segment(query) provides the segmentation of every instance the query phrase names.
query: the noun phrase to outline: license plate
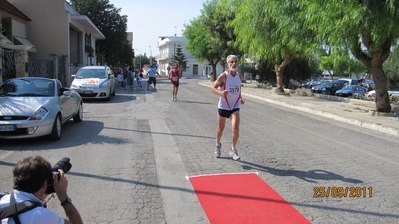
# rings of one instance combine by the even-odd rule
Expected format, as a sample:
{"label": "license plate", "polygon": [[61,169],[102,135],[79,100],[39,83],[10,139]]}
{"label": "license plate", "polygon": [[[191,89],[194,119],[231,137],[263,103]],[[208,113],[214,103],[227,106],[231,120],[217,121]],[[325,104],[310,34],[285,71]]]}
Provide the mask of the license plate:
{"label": "license plate", "polygon": [[16,126],[14,125],[9,125],[5,126],[0,126],[0,131],[16,131]]}
{"label": "license plate", "polygon": [[83,91],[84,94],[92,94],[92,91]]}

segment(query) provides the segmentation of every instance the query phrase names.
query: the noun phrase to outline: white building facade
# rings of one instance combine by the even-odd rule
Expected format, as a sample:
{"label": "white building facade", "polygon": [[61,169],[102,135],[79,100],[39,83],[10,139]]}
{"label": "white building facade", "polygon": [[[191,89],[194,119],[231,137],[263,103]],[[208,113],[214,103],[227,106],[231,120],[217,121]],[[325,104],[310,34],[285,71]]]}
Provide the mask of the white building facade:
{"label": "white building facade", "polygon": [[[168,71],[167,67],[169,66],[172,61],[172,57],[176,54],[176,49],[181,48],[184,55],[187,61],[186,68],[183,72],[183,77],[190,78],[206,78],[212,71],[211,65],[207,62],[199,63],[186,49],[186,44],[187,42],[185,37],[175,36],[160,36],[158,39],[158,53],[156,57],[158,64],[159,73],[162,75],[167,75]],[[217,70],[217,74],[221,73],[223,68],[218,63]]]}

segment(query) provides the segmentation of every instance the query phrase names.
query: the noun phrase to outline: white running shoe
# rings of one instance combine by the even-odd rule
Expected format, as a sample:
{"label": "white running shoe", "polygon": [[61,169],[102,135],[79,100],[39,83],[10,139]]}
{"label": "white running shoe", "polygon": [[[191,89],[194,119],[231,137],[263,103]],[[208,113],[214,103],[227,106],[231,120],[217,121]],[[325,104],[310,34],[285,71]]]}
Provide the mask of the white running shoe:
{"label": "white running shoe", "polygon": [[238,161],[236,160],[240,160],[240,155],[239,157],[238,153],[236,149],[232,149],[231,147],[229,154],[233,157],[233,160]]}
{"label": "white running shoe", "polygon": [[216,145],[215,150],[215,154],[216,158],[219,158],[221,155],[221,148],[222,144],[221,143],[218,145]]}

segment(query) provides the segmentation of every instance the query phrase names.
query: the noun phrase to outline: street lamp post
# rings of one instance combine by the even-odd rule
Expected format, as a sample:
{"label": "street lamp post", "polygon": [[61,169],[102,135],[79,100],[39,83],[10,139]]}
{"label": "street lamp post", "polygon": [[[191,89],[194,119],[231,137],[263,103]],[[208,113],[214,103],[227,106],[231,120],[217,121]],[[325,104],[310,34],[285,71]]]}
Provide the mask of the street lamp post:
{"label": "street lamp post", "polygon": [[140,52],[140,70],[142,67],[142,58],[141,51],[138,49],[134,49]]}
{"label": "street lamp post", "polygon": [[150,50],[150,60],[152,63],[152,51],[151,46],[149,46]]}

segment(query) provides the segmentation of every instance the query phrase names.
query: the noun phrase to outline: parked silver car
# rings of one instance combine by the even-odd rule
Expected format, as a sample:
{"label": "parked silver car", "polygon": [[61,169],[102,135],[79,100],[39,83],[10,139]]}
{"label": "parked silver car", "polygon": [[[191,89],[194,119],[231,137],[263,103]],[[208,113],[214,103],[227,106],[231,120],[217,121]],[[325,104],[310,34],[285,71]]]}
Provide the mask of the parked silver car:
{"label": "parked silver car", "polygon": [[23,77],[6,80],[0,87],[0,139],[8,139],[29,138],[49,135],[47,136],[53,140],[59,140],[61,137],[61,131],[62,125],[72,118],[76,122],[82,121],[83,117],[83,101],[79,94],[63,87],[60,81],[56,79],[33,77]]}
{"label": "parked silver car", "polygon": [[102,99],[111,100],[111,96],[115,96],[116,86],[116,81],[112,70],[107,66],[85,66],[78,70],[77,74],[72,76],[73,80],[71,84],[71,88],[80,94],[82,98],[87,99]]}

